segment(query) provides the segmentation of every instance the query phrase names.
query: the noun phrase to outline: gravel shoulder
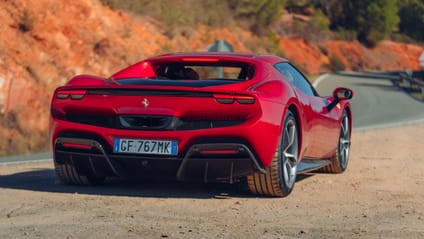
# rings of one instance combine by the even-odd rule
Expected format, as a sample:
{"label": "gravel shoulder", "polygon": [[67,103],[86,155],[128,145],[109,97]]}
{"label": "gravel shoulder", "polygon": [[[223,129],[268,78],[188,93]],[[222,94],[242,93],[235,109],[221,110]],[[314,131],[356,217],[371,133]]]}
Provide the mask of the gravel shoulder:
{"label": "gravel shoulder", "polygon": [[98,187],[83,187],[65,186],[57,183],[52,164],[48,162],[0,166],[0,238],[424,238],[424,123],[402,127],[353,132],[351,159],[348,169],[345,173],[336,175],[322,174],[311,174],[299,177],[293,192],[288,198],[264,198],[252,196],[240,189],[239,185],[131,182],[113,181]]}

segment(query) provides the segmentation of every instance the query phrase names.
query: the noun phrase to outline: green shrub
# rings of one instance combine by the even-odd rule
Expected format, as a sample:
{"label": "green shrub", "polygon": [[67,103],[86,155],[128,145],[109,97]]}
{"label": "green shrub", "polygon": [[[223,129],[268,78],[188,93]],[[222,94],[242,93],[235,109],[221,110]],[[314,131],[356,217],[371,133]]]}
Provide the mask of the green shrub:
{"label": "green shrub", "polygon": [[330,62],[330,67],[333,72],[344,71],[346,68],[345,64],[336,56],[335,55],[331,55],[329,58]]}
{"label": "green shrub", "polygon": [[310,24],[321,31],[327,31],[329,28],[329,20],[323,13],[320,9],[317,9],[314,13],[310,21]]}
{"label": "green shrub", "polygon": [[256,34],[260,35],[264,35],[268,31],[268,27],[277,19],[281,16],[283,11],[286,0],[229,0],[229,6],[234,13],[236,19],[245,21],[250,29]]}
{"label": "green shrub", "polygon": [[400,0],[400,8],[399,13],[400,19],[399,28],[400,32],[405,34],[412,38],[420,41],[424,41],[424,2],[419,0]]}
{"label": "green shrub", "polygon": [[336,32],[335,33],[336,40],[337,39],[339,40],[352,41],[357,39],[357,32],[355,30],[351,30],[341,29]]}
{"label": "green shrub", "polygon": [[157,0],[153,1],[141,0],[128,0],[124,1],[116,0],[101,0],[102,3],[116,9],[120,9],[133,12],[137,14],[149,16],[161,23],[163,32],[167,35],[171,37],[181,30],[179,28],[193,28],[200,24],[217,27],[227,26],[233,24],[234,21],[229,7],[227,2],[216,0],[172,0]]}
{"label": "green shrub", "polygon": [[285,56],[285,54],[283,50],[280,46],[280,37],[274,33],[272,32],[268,32],[268,35],[264,42],[264,45],[266,49],[267,53],[279,56],[284,58]]}
{"label": "green shrub", "polygon": [[25,9],[18,25],[20,31],[25,32],[31,31],[33,29],[34,25],[34,20],[32,16],[30,15],[29,11]]}
{"label": "green shrub", "polygon": [[404,33],[393,33],[391,36],[391,40],[397,42],[413,44],[419,44],[418,39],[413,38],[408,35]]}
{"label": "green shrub", "polygon": [[339,31],[337,34],[339,38],[348,39],[356,35],[357,39],[366,45],[372,47],[382,40],[388,37],[397,26],[399,22],[398,9],[398,0],[353,0],[335,1],[317,0],[317,6],[322,9],[325,14],[330,18],[330,27],[332,30]]}
{"label": "green shrub", "polygon": [[397,0],[375,0],[371,1],[367,0],[345,0],[343,6],[343,14],[336,20],[338,25],[343,28],[349,30],[353,30],[357,32],[358,40],[370,47],[374,47],[378,42],[388,37],[393,30],[397,25],[399,21],[399,18],[397,14],[398,10]]}

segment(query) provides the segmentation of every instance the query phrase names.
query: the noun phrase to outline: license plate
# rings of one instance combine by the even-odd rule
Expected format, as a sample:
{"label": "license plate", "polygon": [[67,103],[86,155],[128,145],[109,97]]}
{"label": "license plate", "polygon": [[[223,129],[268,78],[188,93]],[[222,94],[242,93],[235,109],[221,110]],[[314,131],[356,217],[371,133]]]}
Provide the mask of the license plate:
{"label": "license plate", "polygon": [[123,139],[117,138],[114,140],[114,144],[113,153],[128,153],[141,154],[164,155],[178,155],[178,142],[174,140],[158,140],[136,139]]}

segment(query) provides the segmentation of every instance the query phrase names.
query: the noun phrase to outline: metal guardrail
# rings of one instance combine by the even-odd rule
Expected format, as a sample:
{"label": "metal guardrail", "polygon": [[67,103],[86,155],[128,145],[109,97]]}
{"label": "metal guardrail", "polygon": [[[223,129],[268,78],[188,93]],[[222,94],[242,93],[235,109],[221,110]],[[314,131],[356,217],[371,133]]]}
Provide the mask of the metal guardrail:
{"label": "metal guardrail", "polygon": [[421,94],[423,94],[424,96],[424,71],[400,71],[399,74],[400,80],[402,80],[404,87],[408,88],[411,90],[417,90],[421,89]]}

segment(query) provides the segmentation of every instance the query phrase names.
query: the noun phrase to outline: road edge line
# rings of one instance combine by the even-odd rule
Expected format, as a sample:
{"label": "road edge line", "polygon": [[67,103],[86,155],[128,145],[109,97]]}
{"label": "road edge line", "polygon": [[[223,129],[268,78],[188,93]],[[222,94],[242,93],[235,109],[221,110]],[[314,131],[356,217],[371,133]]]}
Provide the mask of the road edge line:
{"label": "road edge line", "polygon": [[47,159],[31,160],[20,161],[10,162],[0,162],[0,166],[16,165],[25,164],[41,163],[46,162],[51,162],[54,160],[50,158],[51,159]]}
{"label": "road edge line", "polygon": [[313,85],[314,88],[316,88],[319,84],[321,82],[329,76],[331,74],[326,73],[326,74],[321,75],[314,81],[312,85]]}
{"label": "road edge line", "polygon": [[366,131],[376,129],[392,128],[397,127],[408,126],[417,124],[424,123],[424,119],[414,119],[416,120],[411,120],[403,122],[395,122],[379,125],[372,125],[360,127],[355,127],[354,126],[353,131],[358,131],[358,132],[362,131]]}

